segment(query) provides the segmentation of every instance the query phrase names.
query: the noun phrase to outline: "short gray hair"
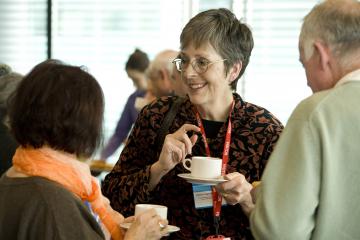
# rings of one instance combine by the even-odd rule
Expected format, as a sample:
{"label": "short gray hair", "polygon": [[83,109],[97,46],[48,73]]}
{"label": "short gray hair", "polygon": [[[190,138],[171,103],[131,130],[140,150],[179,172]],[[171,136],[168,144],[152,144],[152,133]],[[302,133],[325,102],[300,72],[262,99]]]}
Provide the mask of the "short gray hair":
{"label": "short gray hair", "polygon": [[0,77],[8,74],[12,72],[12,71],[11,67],[5,64],[1,63],[0,64]]}
{"label": "short gray hair", "polygon": [[313,51],[313,42],[316,40],[320,40],[329,46],[332,52],[338,59],[340,64],[344,67],[352,61],[355,60],[354,57],[359,58],[360,48],[360,2],[356,0],[327,0],[315,6],[305,18],[302,27],[300,37],[300,43],[303,47],[305,59],[309,59],[312,55]]}
{"label": "short gray hair", "polygon": [[237,83],[239,79],[243,74],[250,60],[251,53],[254,46],[253,35],[248,25],[237,19],[236,15],[229,10],[224,8],[212,9],[199,13],[188,22],[182,31],[180,37],[180,49],[183,50],[191,44],[196,48],[197,48],[204,44],[210,44],[223,59],[228,59],[224,61],[225,71],[226,72],[236,63],[240,62],[243,64],[239,74],[230,85],[232,90],[236,90]]}
{"label": "short gray hair", "polygon": [[169,75],[170,76],[172,71],[173,65],[172,60],[174,60],[178,54],[178,52],[174,50],[167,49],[167,50],[162,51],[155,56],[154,60],[152,60],[147,70],[146,69],[146,74],[149,79],[153,79],[157,78],[160,70],[165,68]]}

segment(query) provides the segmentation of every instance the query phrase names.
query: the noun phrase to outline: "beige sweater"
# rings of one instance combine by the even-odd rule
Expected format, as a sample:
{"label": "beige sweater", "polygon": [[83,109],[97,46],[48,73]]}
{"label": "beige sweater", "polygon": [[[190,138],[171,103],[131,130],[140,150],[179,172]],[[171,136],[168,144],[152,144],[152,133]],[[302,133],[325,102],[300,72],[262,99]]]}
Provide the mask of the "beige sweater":
{"label": "beige sweater", "polygon": [[258,192],[256,206],[250,217],[251,229],[256,239],[284,239],[288,240],[303,239],[322,239],[326,240],[337,239],[345,240],[350,239],[360,239],[360,206],[360,111],[360,70],[351,76],[355,81],[348,81],[330,90],[317,93],[301,102],[293,113],[272,154],[263,175],[262,184]]}

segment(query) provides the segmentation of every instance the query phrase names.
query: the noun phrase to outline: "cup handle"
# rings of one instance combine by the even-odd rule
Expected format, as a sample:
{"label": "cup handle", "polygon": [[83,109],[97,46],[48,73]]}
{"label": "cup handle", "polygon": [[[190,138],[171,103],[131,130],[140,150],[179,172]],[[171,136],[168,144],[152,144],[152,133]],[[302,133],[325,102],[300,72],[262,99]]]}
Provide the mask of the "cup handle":
{"label": "cup handle", "polygon": [[[187,158],[183,160],[182,163],[184,168],[190,171],[191,171],[191,161],[193,160],[189,159],[187,159]],[[189,168],[186,164],[188,161],[190,163],[190,167]]]}

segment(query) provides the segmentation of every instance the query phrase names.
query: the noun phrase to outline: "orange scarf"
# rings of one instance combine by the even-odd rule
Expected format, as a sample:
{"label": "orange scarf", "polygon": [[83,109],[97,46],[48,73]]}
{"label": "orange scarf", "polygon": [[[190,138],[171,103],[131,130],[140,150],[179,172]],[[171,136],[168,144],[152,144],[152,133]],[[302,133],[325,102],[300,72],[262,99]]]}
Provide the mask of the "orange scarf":
{"label": "orange scarf", "polygon": [[93,211],[98,214],[102,222],[110,233],[113,240],[122,240],[123,238],[119,225],[124,219],[122,215],[115,211],[110,207],[108,199],[101,194],[101,191],[96,178],[92,177],[88,165],[77,160],[75,156],[64,152],[59,151],[46,147],[36,149],[19,147],[16,152],[13,158],[13,166],[16,171],[31,176],[40,176],[60,184],[76,195],[82,200],[86,200],[90,202]]}

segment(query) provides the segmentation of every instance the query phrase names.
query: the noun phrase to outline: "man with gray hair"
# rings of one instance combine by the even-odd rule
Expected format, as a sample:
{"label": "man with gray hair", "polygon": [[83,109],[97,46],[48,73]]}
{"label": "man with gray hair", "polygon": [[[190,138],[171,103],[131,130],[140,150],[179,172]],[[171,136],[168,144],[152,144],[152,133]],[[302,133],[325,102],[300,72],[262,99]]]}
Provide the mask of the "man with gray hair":
{"label": "man with gray hair", "polygon": [[147,70],[147,75],[151,85],[151,89],[156,97],[159,97],[171,95],[183,95],[184,93],[183,86],[183,82],[174,82],[180,80],[179,78],[175,78],[173,74],[173,66],[172,62],[177,56],[179,52],[172,50],[164,50],[156,55],[154,59],[150,64]]}
{"label": "man with gray hair", "polygon": [[360,181],[360,150],[359,146],[360,136],[360,113],[358,109],[360,101],[360,2],[355,0],[328,0],[314,7],[304,20],[299,40],[300,62],[304,65],[308,83],[314,94],[300,103],[293,112],[270,158],[262,178],[262,182],[256,191],[256,200],[255,207],[250,214],[251,229],[256,239],[360,239],[360,229],[359,225],[360,215],[359,205],[360,197],[359,185]]}
{"label": "man with gray hair", "polygon": [[12,157],[17,147],[17,144],[13,137],[10,135],[8,127],[7,106],[7,102],[9,97],[16,88],[20,81],[22,80],[23,76],[15,72],[12,72],[12,69],[8,65],[4,64],[0,64],[0,176],[9,168],[10,168],[12,164]]}
{"label": "man with gray hair", "polygon": [[0,63],[0,77],[4,75],[6,75],[10,73],[11,71],[12,73],[12,71],[11,67],[6,64]]}

